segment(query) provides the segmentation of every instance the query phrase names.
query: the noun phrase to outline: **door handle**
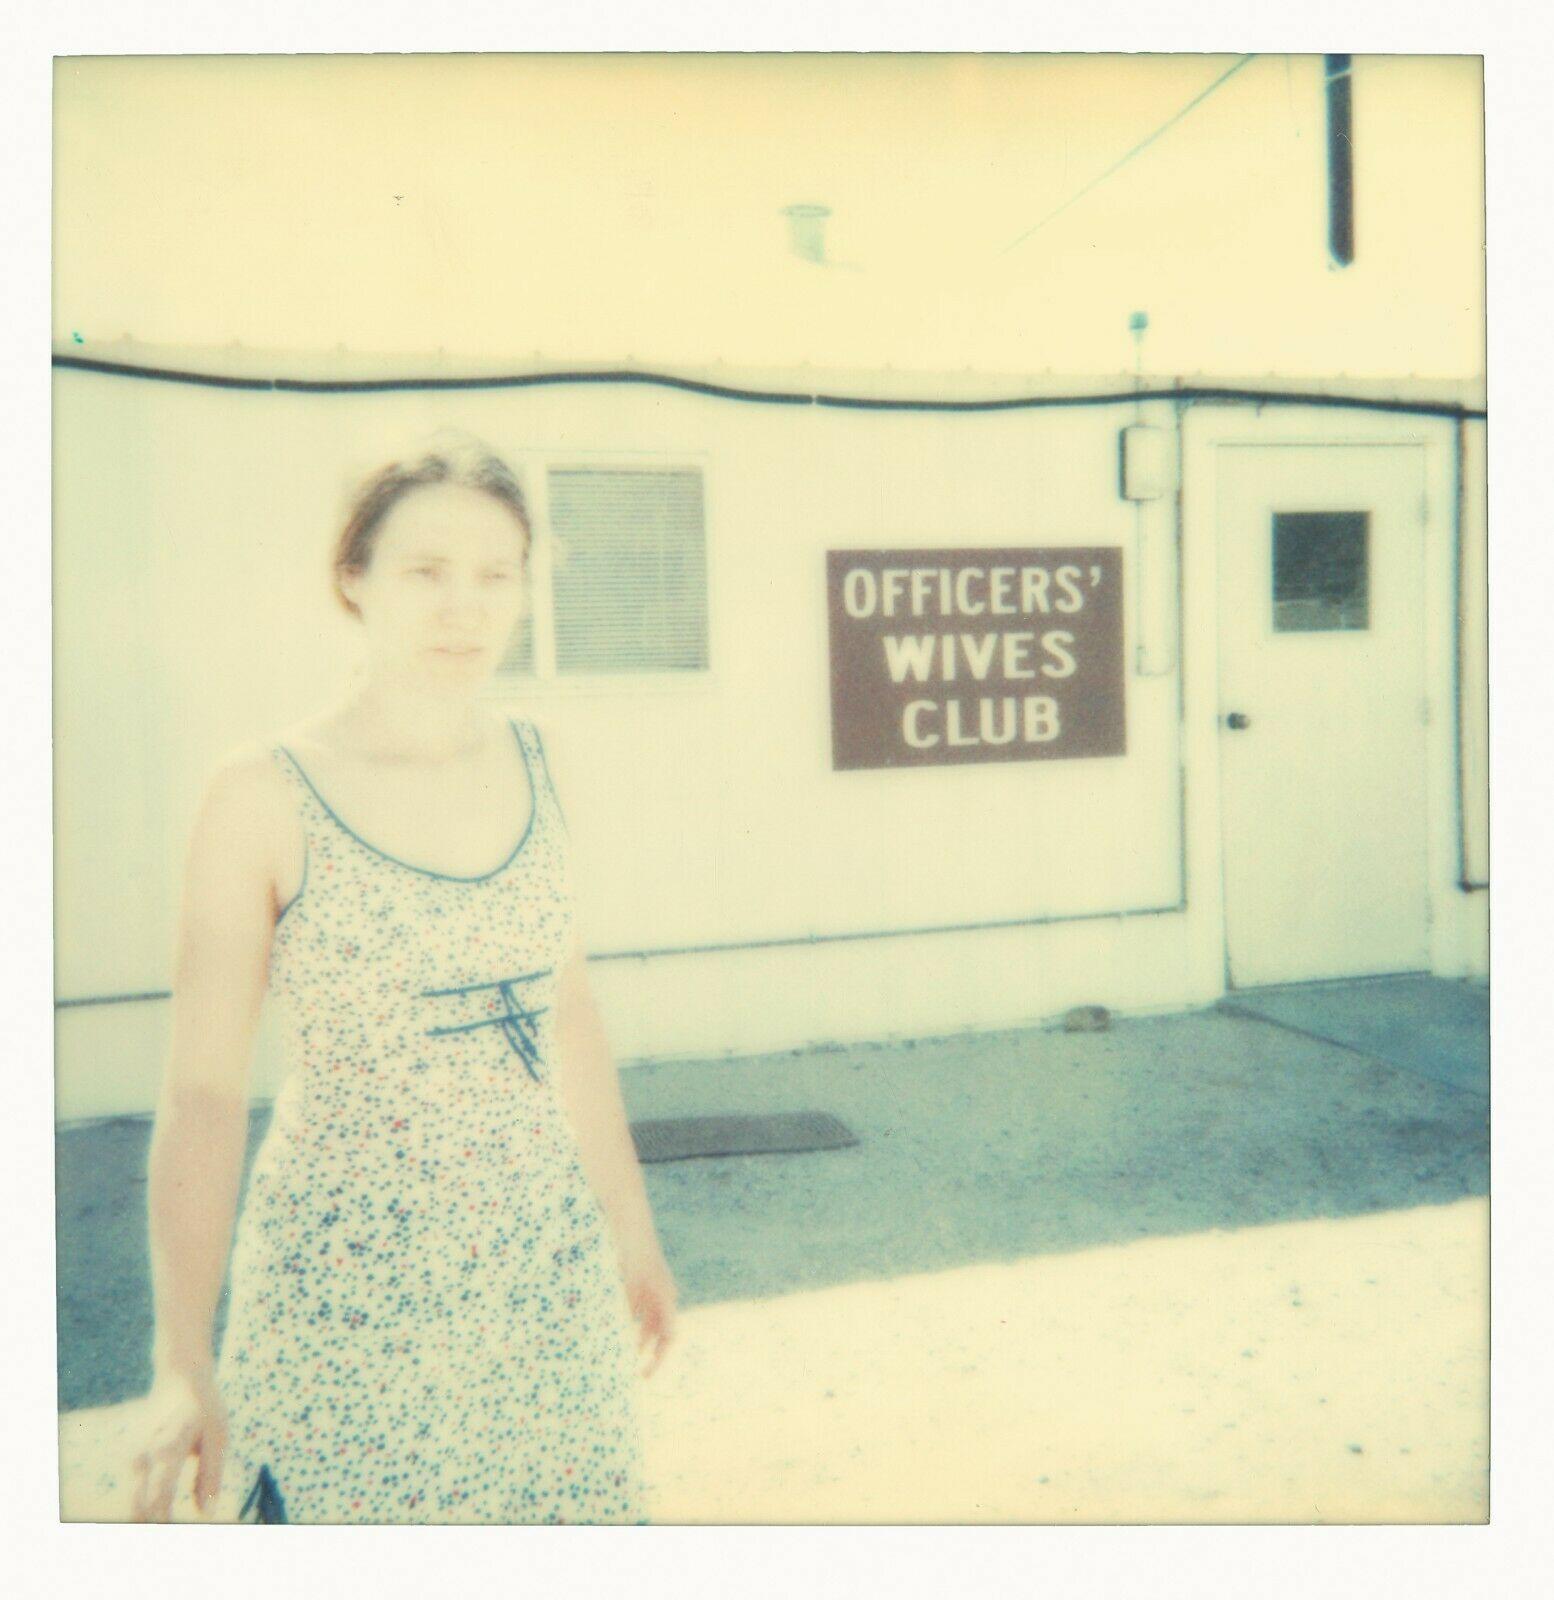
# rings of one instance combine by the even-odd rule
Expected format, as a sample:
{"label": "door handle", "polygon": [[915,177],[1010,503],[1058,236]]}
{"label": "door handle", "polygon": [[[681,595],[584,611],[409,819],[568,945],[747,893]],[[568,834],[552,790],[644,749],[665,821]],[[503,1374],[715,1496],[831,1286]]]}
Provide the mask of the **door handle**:
{"label": "door handle", "polygon": [[1226,724],[1230,729],[1242,730],[1250,726],[1250,718],[1243,712],[1230,712],[1226,718]]}

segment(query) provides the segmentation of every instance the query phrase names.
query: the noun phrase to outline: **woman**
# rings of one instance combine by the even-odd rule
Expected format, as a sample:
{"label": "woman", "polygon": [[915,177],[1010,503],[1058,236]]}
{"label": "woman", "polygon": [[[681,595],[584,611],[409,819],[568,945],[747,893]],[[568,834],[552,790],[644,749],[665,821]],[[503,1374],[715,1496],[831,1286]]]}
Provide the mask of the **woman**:
{"label": "woman", "polygon": [[[401,1522],[645,1521],[632,1325],[654,1371],[672,1335],[676,1292],[657,1237],[575,926],[566,828],[536,728],[488,714],[478,699],[524,613],[531,525],[518,482],[490,452],[472,444],[385,468],[362,489],[334,556],[335,594],[361,626],[368,659],[362,688],[271,747],[237,751],[210,779],[191,835],[174,986],[172,1043],[150,1156],[149,1205],[156,1326],[149,1437],[135,1464],[136,1519],[166,1520],[180,1473],[194,1454],[196,1508],[208,1513],[224,1481],[249,1520]],[[236,1209],[248,1116],[246,1084],[259,1005],[268,987],[284,1002],[288,1071],[252,1173],[232,1249],[230,1306],[219,1363],[212,1356],[213,1323]]]}

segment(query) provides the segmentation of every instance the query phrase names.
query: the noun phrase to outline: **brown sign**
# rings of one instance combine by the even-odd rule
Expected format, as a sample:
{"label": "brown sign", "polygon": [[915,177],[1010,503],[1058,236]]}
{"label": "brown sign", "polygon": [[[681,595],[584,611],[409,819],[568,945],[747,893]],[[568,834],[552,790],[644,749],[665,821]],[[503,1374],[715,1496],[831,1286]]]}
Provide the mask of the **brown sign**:
{"label": "brown sign", "polygon": [[1112,546],[1039,549],[832,550],[827,552],[833,759],[834,770],[1121,755],[1125,750],[1121,548]]}

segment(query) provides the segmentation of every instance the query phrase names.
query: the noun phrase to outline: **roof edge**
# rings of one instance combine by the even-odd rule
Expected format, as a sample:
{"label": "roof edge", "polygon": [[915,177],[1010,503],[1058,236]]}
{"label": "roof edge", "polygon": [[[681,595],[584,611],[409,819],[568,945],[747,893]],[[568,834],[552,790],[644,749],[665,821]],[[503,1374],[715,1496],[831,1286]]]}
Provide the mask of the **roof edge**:
{"label": "roof edge", "polygon": [[779,366],[720,362],[653,364],[636,361],[567,361],[535,351],[527,360],[458,359],[443,351],[432,355],[256,349],[241,346],[161,347],[124,338],[104,345],[56,342],[52,354],[55,367],[230,387],[330,392],[385,388],[469,389],[567,382],[641,382],[775,401],[897,406],[998,407],[1070,401],[1078,403],[1128,399],[1140,391],[1151,397],[1314,400],[1476,413],[1486,410],[1487,388],[1482,377],[1367,376],[1203,371],[1142,374],[1123,371],[1081,373],[820,366],[807,363]]}

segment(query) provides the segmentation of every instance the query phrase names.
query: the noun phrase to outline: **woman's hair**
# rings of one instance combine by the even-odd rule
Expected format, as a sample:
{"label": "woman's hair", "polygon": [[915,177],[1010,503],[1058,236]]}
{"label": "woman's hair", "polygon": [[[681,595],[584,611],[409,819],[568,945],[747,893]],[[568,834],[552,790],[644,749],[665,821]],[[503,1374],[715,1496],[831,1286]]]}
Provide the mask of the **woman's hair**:
{"label": "woman's hair", "polygon": [[523,531],[523,560],[526,565],[532,540],[532,527],[523,491],[514,472],[488,445],[468,435],[439,434],[422,450],[392,462],[371,475],[356,492],[333,555],[332,578],[336,597],[350,615],[359,616],[358,607],[346,596],[340,580],[343,574],[364,572],[369,566],[380,528],[389,511],[405,496],[421,486],[452,483],[487,493],[511,511]]}

